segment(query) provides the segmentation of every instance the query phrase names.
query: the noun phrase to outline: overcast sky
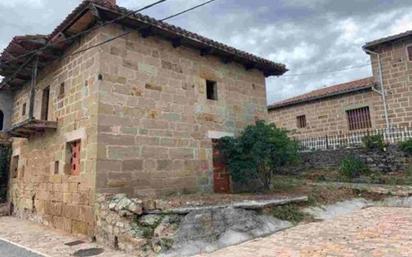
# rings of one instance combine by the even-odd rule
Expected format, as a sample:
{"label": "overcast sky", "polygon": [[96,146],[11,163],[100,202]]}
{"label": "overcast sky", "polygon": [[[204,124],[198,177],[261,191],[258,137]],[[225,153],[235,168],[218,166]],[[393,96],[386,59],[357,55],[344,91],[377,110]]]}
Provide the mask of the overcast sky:
{"label": "overcast sky", "polygon": [[[274,61],[286,64],[290,71],[280,78],[272,77],[267,80],[268,104],[324,86],[370,76],[369,57],[360,48],[365,42],[412,29],[412,4],[410,0],[347,0],[343,1],[333,0],[218,0],[207,6],[169,21],[169,22],[205,36]],[[0,49],[4,48],[14,35],[35,34],[49,34],[81,0],[0,0]],[[207,0],[170,0],[145,12],[156,18],[162,18]],[[117,0],[120,6],[137,9],[156,0]],[[337,72],[329,72],[348,68],[357,67]]]}

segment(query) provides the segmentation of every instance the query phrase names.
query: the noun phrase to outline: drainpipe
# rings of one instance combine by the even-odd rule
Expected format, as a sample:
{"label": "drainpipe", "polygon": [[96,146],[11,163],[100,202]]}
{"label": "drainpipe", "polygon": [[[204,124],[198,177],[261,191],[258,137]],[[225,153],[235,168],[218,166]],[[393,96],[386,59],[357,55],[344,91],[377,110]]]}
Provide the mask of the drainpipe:
{"label": "drainpipe", "polygon": [[383,80],[382,66],[381,61],[380,54],[376,52],[363,48],[366,53],[377,55],[378,61],[379,78],[380,82],[381,90],[377,90],[377,89],[373,87],[372,90],[378,93],[382,96],[383,105],[384,109],[384,113],[386,125],[386,128],[390,128],[390,125],[388,115],[388,111],[386,97],[386,93]]}

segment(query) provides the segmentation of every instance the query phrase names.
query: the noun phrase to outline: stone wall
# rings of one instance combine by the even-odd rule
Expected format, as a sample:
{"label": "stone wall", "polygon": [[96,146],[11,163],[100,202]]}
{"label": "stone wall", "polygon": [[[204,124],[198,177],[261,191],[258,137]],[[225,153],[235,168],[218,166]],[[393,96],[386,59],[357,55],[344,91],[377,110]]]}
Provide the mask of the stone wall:
{"label": "stone wall", "polygon": [[[269,120],[273,122],[280,127],[290,130],[292,134],[298,137],[315,137],[348,132],[348,124],[345,111],[350,109],[369,106],[371,115],[372,128],[382,128],[386,127],[382,97],[378,94],[372,91],[367,92],[352,94],[315,101],[273,110],[269,112]],[[412,127],[412,61],[408,60],[407,51],[406,47],[412,43],[412,39],[404,39],[389,43],[379,46],[375,51],[379,53],[381,57],[384,88],[387,90],[387,105],[389,122],[391,126]],[[371,55],[371,64],[373,75],[379,86],[380,80],[378,65],[378,59],[376,55]],[[296,116],[306,115],[307,124],[307,128],[297,128]]]}
{"label": "stone wall", "polygon": [[[410,38],[382,45],[374,51],[380,53],[382,65],[382,70],[384,87],[387,91],[387,104],[390,123],[393,125],[412,127],[412,121],[412,62],[408,60],[407,51],[406,47],[412,43],[412,39]],[[375,79],[379,82],[379,73],[377,55],[371,55],[372,68]]]}
{"label": "stone wall", "polygon": [[361,159],[369,168],[372,172],[381,172],[385,173],[390,172],[402,172],[407,170],[412,163],[411,158],[402,151],[395,145],[391,145],[386,148],[386,151],[376,150],[370,150],[363,148],[359,148],[343,149],[322,151],[306,152],[301,153],[301,163],[294,167],[288,167],[284,170],[290,172],[291,170],[300,171],[310,169],[326,169],[330,168],[335,169],[339,168],[341,162],[346,156],[353,155]]}
{"label": "stone wall", "polygon": [[12,93],[8,91],[7,91],[4,90],[0,91],[0,110],[3,114],[3,123],[2,125],[3,129],[0,129],[0,131],[4,131],[8,128],[10,127],[11,123],[12,105]]}
{"label": "stone wall", "polygon": [[[349,126],[346,111],[349,110],[368,106],[370,110],[372,128],[384,128],[384,119],[380,95],[370,90],[354,93],[348,94],[296,105],[290,106],[269,111],[269,120],[274,123],[279,127],[289,130],[291,135],[298,138],[316,137],[341,133],[349,133]],[[304,128],[297,128],[297,117],[305,114],[307,126]]]}
{"label": "stone wall", "polygon": [[[97,99],[99,64],[99,56],[97,48],[75,56],[67,56],[76,50],[97,42],[99,38],[97,33],[93,33],[84,38],[69,49],[61,60],[51,64],[40,72],[35,92],[34,117],[40,120],[42,91],[45,87],[50,86],[49,116],[47,120],[59,122],[57,130],[35,135],[27,139],[14,139],[12,147],[12,157],[19,156],[16,176],[10,176],[9,199],[14,205],[15,215],[33,220],[75,234],[92,234],[94,230],[94,208],[95,171],[97,140]],[[29,82],[20,89],[16,91],[13,97],[13,112],[11,120],[13,124],[26,120],[29,112]],[[69,171],[70,161],[68,145],[68,141],[81,139],[81,171],[79,176],[71,176]],[[60,88],[64,82],[64,94],[60,95]],[[26,103],[26,111],[24,116],[21,110]]]}
{"label": "stone wall", "polygon": [[191,256],[202,253],[214,251],[218,249],[267,235],[292,226],[289,222],[277,219],[264,213],[270,213],[274,206],[295,202],[304,202],[308,199],[292,199],[274,200],[270,205],[268,201],[255,201],[243,202],[244,208],[239,203],[226,204],[211,206],[185,206],[175,209],[168,207],[169,203],[162,200],[150,201],[142,201],[136,198],[129,198],[124,194],[111,195],[107,194],[98,194],[96,200],[96,241],[101,243],[137,256],[168,256],[172,257]]}
{"label": "stone wall", "polygon": [[[265,78],[262,73],[256,70],[247,70],[242,66],[235,63],[223,64],[219,58],[211,56],[201,56],[198,50],[182,47],[174,48],[170,42],[156,37],[143,38],[136,32],[112,42],[102,47],[102,71],[103,79],[99,92],[99,120],[97,178],[97,190],[101,193],[127,193],[132,196],[184,192],[211,191],[213,166],[212,161],[212,138],[217,135],[237,133],[247,125],[254,123],[256,119],[263,119],[267,118],[265,83]],[[217,81],[217,92],[218,100],[208,100],[206,96],[206,80]],[[122,32],[119,26],[107,26],[103,33],[106,38]]]}

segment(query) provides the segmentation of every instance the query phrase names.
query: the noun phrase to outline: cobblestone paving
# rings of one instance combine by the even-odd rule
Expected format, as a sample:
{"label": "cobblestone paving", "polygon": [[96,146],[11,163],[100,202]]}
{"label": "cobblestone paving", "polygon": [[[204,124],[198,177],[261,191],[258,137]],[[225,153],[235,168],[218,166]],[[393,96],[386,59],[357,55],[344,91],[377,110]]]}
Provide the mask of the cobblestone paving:
{"label": "cobblestone paving", "polygon": [[[0,240],[4,239],[40,253],[48,257],[73,257],[73,253],[78,250],[82,249],[97,248],[102,248],[99,245],[89,242],[87,238],[76,237],[68,234],[26,221],[11,217],[0,217]],[[96,255],[99,257],[130,257],[128,255],[105,248],[102,254]],[[64,244],[72,242],[79,240],[86,242],[81,244],[73,246],[68,246]],[[10,255],[4,255],[8,257],[13,256],[10,251]],[[4,257],[1,253],[0,257]]]}
{"label": "cobblestone paving", "polygon": [[252,241],[236,246],[229,247],[207,255],[200,255],[197,257],[273,257],[353,257],[405,257],[412,256],[412,209],[398,208],[369,208],[357,212],[328,221],[303,225],[292,228],[265,238]]}
{"label": "cobblestone paving", "polygon": [[[200,255],[197,257],[273,257],[350,257],[405,257],[412,256],[412,209],[400,208],[377,208],[373,207],[328,221],[301,225],[284,231],[265,238],[255,240],[236,246],[229,247],[207,255]],[[80,237],[75,237],[40,225],[10,217],[1,217],[0,222],[0,239],[5,239],[41,253],[51,257],[70,257],[77,250],[100,246],[87,242],[86,238],[82,238],[86,243],[74,246],[66,246],[65,243],[76,241]],[[103,254],[97,256],[101,257],[126,257],[130,255],[106,249]]]}

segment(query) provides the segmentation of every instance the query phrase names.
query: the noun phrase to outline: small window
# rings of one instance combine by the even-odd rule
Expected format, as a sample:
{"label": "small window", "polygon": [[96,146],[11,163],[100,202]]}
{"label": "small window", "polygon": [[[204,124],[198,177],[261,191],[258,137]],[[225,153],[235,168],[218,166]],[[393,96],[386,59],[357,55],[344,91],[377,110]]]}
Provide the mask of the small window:
{"label": "small window", "polygon": [[407,49],[408,60],[411,61],[412,61],[412,45],[408,45],[410,46],[407,46],[406,51]]}
{"label": "small window", "polygon": [[55,175],[59,174],[59,161],[55,161],[54,166],[54,173]]}
{"label": "small window", "polygon": [[297,127],[300,128],[305,128],[307,125],[306,120],[306,116],[304,115],[299,115],[301,116],[297,116]]}
{"label": "small window", "polygon": [[367,129],[372,127],[370,115],[369,107],[364,107],[362,108],[354,109],[346,111],[347,115],[348,121],[349,130],[354,130]]}
{"label": "small window", "polygon": [[3,129],[3,125],[4,127],[3,123],[4,125],[4,114],[0,109],[0,131],[4,130]]}
{"label": "small window", "polygon": [[59,99],[64,98],[65,94],[65,83],[61,83],[59,88],[59,92],[58,97]]}
{"label": "small window", "polygon": [[10,169],[11,167],[11,174],[12,178],[17,178],[18,174],[19,158],[19,156],[17,155],[15,156],[13,156],[11,162]]}
{"label": "small window", "polygon": [[80,175],[80,159],[81,141],[79,140],[71,142],[68,143],[68,161],[70,166],[69,175],[76,176]]}
{"label": "small window", "polygon": [[26,114],[26,107],[27,107],[26,103],[23,103],[22,108],[22,116],[25,116]]}
{"label": "small window", "polygon": [[212,100],[218,100],[217,91],[217,82],[215,81],[207,80],[206,83],[207,99]]}

